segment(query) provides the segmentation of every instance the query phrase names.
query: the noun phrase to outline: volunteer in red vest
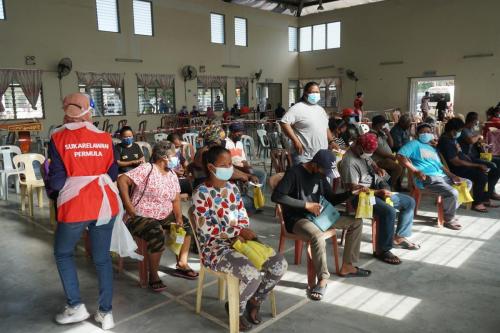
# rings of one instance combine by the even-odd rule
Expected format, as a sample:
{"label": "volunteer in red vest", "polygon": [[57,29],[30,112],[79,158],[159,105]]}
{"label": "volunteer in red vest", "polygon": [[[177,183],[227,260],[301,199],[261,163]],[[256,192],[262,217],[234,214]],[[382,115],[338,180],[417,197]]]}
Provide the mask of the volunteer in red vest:
{"label": "volunteer in red vest", "polygon": [[89,314],[80,297],[79,283],[74,258],[75,248],[85,229],[88,229],[91,244],[92,256],[97,272],[99,284],[99,306],[95,315],[95,320],[100,323],[103,329],[111,329],[114,325],[112,313],[113,274],[110,253],[110,244],[114,222],[121,212],[121,202],[114,182],[117,176],[118,168],[114,158],[112,141],[109,134],[98,129],[91,123],[92,110],[88,96],[80,93],[67,95],[63,102],[64,124],[53,132],[49,146],[49,154],[51,161],[49,169],[49,184],[53,190],[58,191],[57,206],[57,227],[55,235],[54,252],[57,267],[63,286],[67,303],[64,311],[56,315],[55,319],[58,324],[67,324],[82,321],[88,318]]}

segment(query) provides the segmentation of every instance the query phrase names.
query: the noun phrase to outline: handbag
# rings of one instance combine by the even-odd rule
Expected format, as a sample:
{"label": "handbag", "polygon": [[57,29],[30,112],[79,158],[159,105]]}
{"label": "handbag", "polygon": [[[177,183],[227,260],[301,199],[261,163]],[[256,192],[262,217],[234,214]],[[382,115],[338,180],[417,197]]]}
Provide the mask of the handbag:
{"label": "handbag", "polygon": [[316,216],[310,213],[306,215],[307,219],[314,223],[322,232],[324,232],[331,228],[337,222],[340,217],[340,214],[336,208],[327,200],[321,195],[319,204],[322,206],[321,210],[320,215]]}

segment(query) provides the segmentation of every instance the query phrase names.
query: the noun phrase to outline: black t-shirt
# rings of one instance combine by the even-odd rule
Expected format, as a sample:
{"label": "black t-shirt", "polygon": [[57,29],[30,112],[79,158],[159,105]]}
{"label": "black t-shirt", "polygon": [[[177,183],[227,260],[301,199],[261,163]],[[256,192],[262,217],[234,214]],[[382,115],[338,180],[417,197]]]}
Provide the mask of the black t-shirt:
{"label": "black t-shirt", "polygon": [[275,115],[277,119],[281,119],[285,113],[285,109],[282,107],[277,107],[275,111]]}
{"label": "black t-shirt", "polygon": [[448,166],[452,172],[455,172],[456,168],[460,168],[453,165],[450,161],[456,157],[463,160],[469,160],[462,151],[458,149],[456,140],[452,139],[445,135],[443,135],[439,138],[438,145],[438,149],[444,158]]}
{"label": "black t-shirt", "polygon": [[[126,147],[121,143],[115,146],[115,159],[118,161],[123,161],[127,162],[139,159],[144,156],[140,146],[133,142],[130,147]],[[119,174],[124,173],[133,169],[137,166],[134,165],[126,167],[119,167]]]}
{"label": "black t-shirt", "polygon": [[335,205],[346,201],[350,194],[346,192],[341,194],[334,194],[331,186],[325,177],[319,174],[310,174],[302,165],[298,165],[287,170],[284,176],[275,189],[272,195],[272,201],[281,204],[283,208],[283,212],[286,228],[288,232],[293,232],[293,227],[296,222],[301,219],[306,218],[308,212],[305,208],[305,202],[314,202],[319,203],[321,195],[333,205]]}

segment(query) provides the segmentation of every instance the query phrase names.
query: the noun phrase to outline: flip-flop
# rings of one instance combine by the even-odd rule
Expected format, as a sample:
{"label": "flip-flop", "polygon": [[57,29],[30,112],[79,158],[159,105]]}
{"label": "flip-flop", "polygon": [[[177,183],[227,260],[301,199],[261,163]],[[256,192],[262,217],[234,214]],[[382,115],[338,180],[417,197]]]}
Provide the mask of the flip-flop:
{"label": "flip-flop", "polygon": [[456,223],[449,222],[445,222],[443,225],[444,227],[454,230],[459,230],[463,227],[462,226]]}
{"label": "flip-flop", "polygon": [[420,245],[409,241],[407,239],[403,239],[400,243],[394,243],[394,247],[409,250],[418,250],[420,249]]}
{"label": "flip-flop", "polygon": [[158,292],[164,291],[168,287],[161,281],[163,280],[157,280],[159,281],[149,282],[149,285],[150,287],[153,291]]}
{"label": "flip-flop", "polygon": [[491,202],[487,203],[484,203],[485,206],[491,208],[496,208],[500,207],[500,205],[491,203]]}
{"label": "flip-flop", "polygon": [[374,253],[375,258],[376,258],[386,263],[393,265],[400,265],[402,262],[400,258],[395,255],[390,251],[384,251],[383,253],[379,254]]}
{"label": "flip-flop", "polygon": [[471,209],[478,212],[483,213],[487,213],[488,211],[486,208],[482,209],[480,209],[476,207],[472,207]]}
{"label": "flip-flop", "polygon": [[[192,269],[190,268],[180,268],[178,265],[175,270],[171,273],[171,275],[182,278],[190,280],[194,280],[197,279],[199,274]],[[194,274],[194,275],[191,274],[195,273]]]}
{"label": "flip-flop", "polygon": [[367,277],[371,275],[371,271],[356,266],[354,267],[358,270],[356,272],[352,273],[352,272],[347,274],[341,275],[343,274],[339,274],[340,276],[345,278],[356,277]]}
{"label": "flip-flop", "polygon": [[[309,293],[309,297],[314,301],[321,301],[326,291],[327,285],[326,285],[323,287],[316,285]],[[313,294],[317,294],[320,295],[316,297],[312,296]]]}

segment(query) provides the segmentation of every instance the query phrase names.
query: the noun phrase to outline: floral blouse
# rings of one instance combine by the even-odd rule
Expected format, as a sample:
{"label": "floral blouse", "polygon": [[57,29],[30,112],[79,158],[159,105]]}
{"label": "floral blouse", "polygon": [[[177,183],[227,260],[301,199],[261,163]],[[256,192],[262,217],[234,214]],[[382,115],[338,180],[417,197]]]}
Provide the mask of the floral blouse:
{"label": "floral blouse", "polygon": [[224,188],[209,187],[203,183],[195,189],[192,198],[194,206],[194,214],[198,227],[198,236],[201,249],[202,263],[206,266],[214,269],[219,259],[232,250],[231,239],[239,235],[240,231],[249,226],[249,220],[239,190],[236,185],[227,181]]}

